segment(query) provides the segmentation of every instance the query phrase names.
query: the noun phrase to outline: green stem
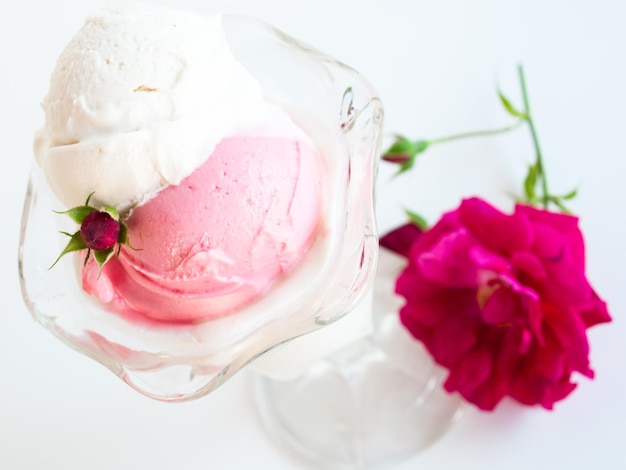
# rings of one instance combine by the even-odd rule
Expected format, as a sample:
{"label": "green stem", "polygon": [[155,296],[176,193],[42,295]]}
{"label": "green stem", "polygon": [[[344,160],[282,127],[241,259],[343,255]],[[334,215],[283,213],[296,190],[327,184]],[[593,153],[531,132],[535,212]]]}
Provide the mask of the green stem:
{"label": "green stem", "polygon": [[469,138],[487,136],[501,134],[509,132],[515,129],[521,125],[525,120],[521,119],[514,124],[503,128],[487,130],[475,131],[457,134],[439,138],[433,139],[427,141],[429,145],[447,142]]}
{"label": "green stem", "polygon": [[546,175],[536,129],[531,114],[523,68],[520,64],[518,68],[519,77],[524,103],[526,117],[530,130],[536,154],[536,165],[542,184],[542,203],[545,209],[547,209],[549,204],[549,194]]}

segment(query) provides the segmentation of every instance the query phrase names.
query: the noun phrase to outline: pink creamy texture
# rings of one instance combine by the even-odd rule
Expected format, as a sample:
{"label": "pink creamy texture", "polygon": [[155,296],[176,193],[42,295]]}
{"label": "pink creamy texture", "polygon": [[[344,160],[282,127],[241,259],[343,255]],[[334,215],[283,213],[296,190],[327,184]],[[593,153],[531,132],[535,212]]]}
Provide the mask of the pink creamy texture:
{"label": "pink creamy texture", "polygon": [[97,266],[91,262],[83,271],[83,288],[118,313],[138,313],[160,321],[193,322],[231,314],[258,298],[283,274],[298,262],[311,244],[317,232],[320,216],[320,180],[315,151],[302,141],[279,137],[234,137],[224,139],[204,164],[178,185],[168,187],[134,211],[127,222],[131,242],[139,251],[124,248],[118,259],[110,260],[98,278]]}

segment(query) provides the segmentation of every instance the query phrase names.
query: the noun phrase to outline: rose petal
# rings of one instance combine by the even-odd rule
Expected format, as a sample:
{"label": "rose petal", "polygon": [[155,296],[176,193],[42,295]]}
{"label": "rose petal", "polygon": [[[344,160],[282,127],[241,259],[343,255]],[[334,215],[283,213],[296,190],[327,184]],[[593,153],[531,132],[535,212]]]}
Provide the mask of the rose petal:
{"label": "rose petal", "polygon": [[441,219],[437,223],[415,240],[409,251],[408,257],[411,258],[413,253],[418,254],[429,250],[432,246],[438,242],[441,237],[448,233],[452,232],[461,227],[461,224],[458,215],[458,211],[452,211],[443,215]]}
{"label": "rose petal", "polygon": [[579,312],[582,320],[588,328],[597,324],[609,322],[612,320],[608,310],[606,302],[602,301],[594,291],[592,294],[592,298],[589,303],[589,304],[582,307]]}
{"label": "rose petal", "polygon": [[495,252],[507,254],[517,251],[526,251],[530,246],[533,239],[533,232],[527,217],[521,213],[516,213],[512,215],[507,215],[501,212],[483,200],[476,198],[471,198],[463,201],[459,209],[460,218],[462,222],[481,243]]}
{"label": "rose petal", "polygon": [[388,249],[402,256],[408,256],[409,250],[416,240],[422,236],[424,232],[413,223],[407,223],[393,230],[382,237],[381,237],[379,242],[380,246]]}
{"label": "rose petal", "polygon": [[399,315],[401,323],[413,337],[421,341],[426,345],[427,349],[432,337],[432,328],[422,322],[419,316],[411,305],[406,305],[400,309]]}
{"label": "rose petal", "polygon": [[554,402],[563,399],[577,387],[570,381],[571,371],[568,367],[566,354],[562,351],[560,343],[554,334],[548,329],[545,333],[545,345],[540,347],[535,344],[531,352],[525,357],[520,373],[515,379],[511,386],[511,396],[522,403],[529,405],[540,405],[547,409],[552,409]]}
{"label": "rose petal", "polygon": [[584,270],[585,257],[584,240],[581,232],[578,226],[578,218],[572,215],[548,211],[539,209],[525,205],[517,205],[514,212],[525,215],[535,227],[540,226],[547,226],[559,232],[566,240],[566,245],[570,247],[574,261]]}
{"label": "rose petal", "polygon": [[450,318],[451,315],[459,315],[465,312],[472,312],[475,316],[479,316],[474,289],[451,289],[433,283],[418,276],[412,275],[410,271],[405,271],[398,277],[396,285],[396,292],[407,299],[407,307],[405,315],[412,315],[418,318],[421,323],[430,327],[434,327]]}
{"label": "rose petal", "polygon": [[540,405],[549,410],[553,410],[554,403],[561,400],[570,394],[577,386],[574,382],[573,384],[568,378],[565,378],[557,383],[546,389],[544,395],[539,403]]}
{"label": "rose petal", "polygon": [[508,260],[488,250],[481,246],[473,246],[470,248],[469,255],[471,260],[479,269],[493,271],[499,273],[509,273],[511,270],[511,265]]}
{"label": "rose petal", "polygon": [[565,356],[570,369],[575,370],[586,376],[592,377],[593,373],[589,367],[589,347],[586,332],[585,324],[575,311],[567,307],[549,304],[543,305],[544,317],[546,326],[549,327]]}
{"label": "rose petal", "polygon": [[465,398],[483,411],[493,411],[498,404],[506,394],[508,387],[504,384],[498,384],[494,385],[491,380],[480,385],[477,389],[470,393],[468,392]]}
{"label": "rose petal", "polygon": [[482,338],[486,342],[490,343],[494,358],[494,365],[488,381],[479,389],[474,394],[474,399],[479,401],[481,410],[493,410],[497,405],[509,392],[510,386],[514,376],[519,367],[521,357],[520,352],[524,347],[525,330],[518,327],[508,327],[506,328],[491,328],[489,332]]}
{"label": "rose petal", "polygon": [[524,312],[520,310],[520,305],[516,295],[507,287],[500,282],[496,282],[493,286],[484,286],[484,289],[491,289],[481,311],[482,318],[487,324],[496,325],[514,321],[518,318],[523,317]]}
{"label": "rose petal", "polygon": [[520,356],[526,355],[530,350],[533,340],[533,336],[530,331],[526,329],[522,329],[520,333],[519,348],[518,352]]}
{"label": "rose petal", "polygon": [[424,278],[449,287],[473,287],[477,285],[477,272],[476,267],[469,257],[469,251],[475,242],[467,231],[463,229],[459,229],[442,237],[430,250],[420,254],[416,261],[419,271]]}
{"label": "rose petal", "polygon": [[536,298],[529,301],[527,309],[527,324],[528,332],[533,334],[532,335],[539,345],[544,345],[543,328],[542,329],[543,321],[543,312],[540,299]]}
{"label": "rose petal", "polygon": [[472,316],[466,315],[458,315],[449,321],[443,322],[439,327],[434,329],[428,349],[439,364],[445,367],[451,367],[462,359],[476,344],[478,340],[478,332],[479,326]]}
{"label": "rose petal", "polygon": [[457,391],[464,397],[468,399],[473,397],[474,393],[488,378],[491,373],[493,362],[493,358],[491,354],[483,349],[475,349],[470,352],[450,370],[450,373],[444,384],[445,389],[449,392]]}
{"label": "rose petal", "polygon": [[552,332],[548,331],[544,335],[546,339],[544,347],[535,347],[529,356],[531,359],[526,365],[526,371],[538,381],[546,384],[551,384],[555,383],[568,373],[565,355],[561,349],[557,340]]}
{"label": "rose petal", "polygon": [[495,325],[513,323],[528,328],[540,338],[541,333],[540,329],[541,313],[539,302],[539,296],[533,290],[523,286],[513,278],[505,275],[501,275],[480,287],[478,291],[479,299],[481,295],[481,291],[485,291],[482,310],[482,318],[486,323]]}
{"label": "rose petal", "polygon": [[551,227],[543,225],[534,225],[535,239],[532,248],[532,252],[543,262],[549,261],[555,263],[561,262],[568,248],[567,241],[568,243],[567,237],[563,236],[560,232]]}
{"label": "rose petal", "polygon": [[518,276],[522,280],[526,277],[530,278],[533,282],[537,282],[545,280],[547,276],[546,270],[545,269],[540,261],[533,253],[525,251],[519,251],[512,253],[510,258],[510,262],[513,268],[517,270]]}
{"label": "rose petal", "polygon": [[530,386],[531,380],[527,379],[523,379],[519,380],[519,387],[513,386],[509,394],[516,400],[523,404],[530,406],[539,405],[549,410],[553,410],[554,403],[565,398],[576,388],[576,384],[571,382],[566,377],[555,383],[549,383],[537,382],[534,386]]}
{"label": "rose petal", "polygon": [[593,291],[583,273],[578,273],[573,269],[567,269],[566,263],[561,263],[560,266],[551,266],[546,264],[549,279],[544,282],[539,289],[541,293],[541,297],[551,302],[561,304],[583,306],[588,305],[593,295]]}

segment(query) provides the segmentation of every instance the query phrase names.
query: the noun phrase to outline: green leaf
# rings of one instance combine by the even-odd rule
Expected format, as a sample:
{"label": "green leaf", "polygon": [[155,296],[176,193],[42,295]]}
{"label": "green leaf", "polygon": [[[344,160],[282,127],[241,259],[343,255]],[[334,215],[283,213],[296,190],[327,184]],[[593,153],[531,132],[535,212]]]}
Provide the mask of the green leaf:
{"label": "green leaf", "polygon": [[[49,268],[50,269],[55,266],[60,259],[66,254],[74,251],[78,251],[87,248],[80,235],[80,231],[78,231],[71,236],[70,240],[66,246],[61,253],[54,262]],[[70,235],[64,232],[62,233],[66,235]]]}
{"label": "green leaf", "polygon": [[391,156],[396,155],[409,155],[413,156],[424,151],[429,146],[429,142],[425,140],[419,140],[414,142],[401,135],[395,135],[396,140],[383,154],[383,156],[387,155]]}
{"label": "green leaf", "polygon": [[101,270],[104,265],[112,258],[115,252],[114,248],[110,248],[106,250],[93,250],[93,256],[98,265],[100,270]]}
{"label": "green leaf", "polygon": [[101,209],[102,212],[105,212],[109,214],[114,220],[119,221],[119,213],[114,207],[105,205]]}
{"label": "green leaf", "polygon": [[539,173],[537,164],[529,165],[529,169],[526,177],[524,181],[524,188],[526,197],[529,202],[535,200],[537,196],[535,191],[537,183]]}
{"label": "green leaf", "polygon": [[128,229],[125,223],[120,223],[120,230],[118,235],[117,242],[119,244],[127,244],[129,239],[128,230]]}
{"label": "green leaf", "polygon": [[384,155],[400,155],[404,154],[413,155],[414,153],[414,144],[410,140],[405,137],[400,135],[396,135],[396,140],[384,153]]}
{"label": "green leaf", "polygon": [[90,193],[86,199],[84,206],[89,206],[89,203],[92,197],[95,192],[91,192],[93,193]]}
{"label": "green leaf", "polygon": [[428,230],[429,225],[428,223],[423,217],[416,213],[409,210],[405,209],[405,213],[409,219],[410,222],[418,227],[424,231]]}
{"label": "green leaf", "polygon": [[518,110],[513,106],[508,98],[500,91],[498,91],[498,95],[503,105],[509,114],[516,117],[523,119],[528,119],[528,115],[526,112],[522,112]]}
{"label": "green leaf", "polygon": [[396,142],[384,153],[383,158],[386,158],[388,161],[393,159],[393,156],[402,156],[402,159],[398,159],[397,163],[400,165],[398,170],[394,176],[397,176],[411,169],[415,164],[417,155],[425,151],[429,146],[431,142],[424,140],[420,140],[413,142],[401,136],[396,136]]}
{"label": "green leaf", "polygon": [[397,176],[409,170],[414,166],[416,159],[416,155],[412,155],[406,161],[401,164],[398,170],[393,176]]}
{"label": "green leaf", "polygon": [[[126,246],[135,251],[139,251],[142,250],[131,245],[130,241],[128,228],[126,224],[120,222],[120,230],[117,241],[121,248],[122,244]],[[119,255],[119,248],[118,253]]]}
{"label": "green leaf", "polygon": [[567,200],[571,200],[575,198],[576,197],[578,192],[578,188],[576,188],[574,189],[568,193],[562,196],[561,195],[561,199]]}
{"label": "green leaf", "polygon": [[549,201],[556,205],[563,213],[569,214],[571,213],[569,209],[564,205],[561,199],[561,198],[554,196],[549,196]]}
{"label": "green leaf", "polygon": [[95,208],[88,206],[78,206],[63,212],[53,211],[59,214],[67,215],[78,224],[81,225],[86,216],[95,210]]}

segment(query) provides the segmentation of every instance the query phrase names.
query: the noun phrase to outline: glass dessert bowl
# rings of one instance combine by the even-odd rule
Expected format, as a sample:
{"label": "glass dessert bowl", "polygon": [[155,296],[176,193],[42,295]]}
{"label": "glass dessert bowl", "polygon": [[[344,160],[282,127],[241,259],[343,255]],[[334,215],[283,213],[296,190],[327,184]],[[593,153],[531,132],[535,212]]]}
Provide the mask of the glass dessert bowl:
{"label": "glass dessert bowl", "polygon": [[[371,285],[376,263],[377,248],[372,193],[383,116],[381,104],[371,86],[350,68],[256,19],[238,16],[217,17],[219,43],[223,38],[241,76],[253,76],[253,92],[238,97],[240,103],[193,103],[221,93],[219,89],[194,93],[202,77],[197,68],[184,70],[191,92],[181,98],[182,108],[193,109],[171,128],[169,119],[157,120],[154,108],[141,108],[162,90],[148,79],[134,84],[130,101],[119,100],[133,112],[119,113],[131,119],[147,115],[145,128],[137,129],[136,121],[114,134],[110,129],[110,106],[117,96],[96,97],[107,113],[106,133],[100,127],[85,139],[85,130],[56,129],[77,120],[78,111],[72,107],[73,119],[49,117],[63,108],[52,87],[47,99],[45,135],[36,143],[37,163],[33,168],[25,200],[19,250],[19,270],[24,299],[33,317],[66,344],[106,366],[136,390],[153,398],[170,401],[193,399],[208,394],[256,357],[283,343],[337,322],[357,305]],[[129,195],[123,191],[150,180],[124,167],[124,162],[91,167],[89,176],[81,173],[83,159],[120,147],[141,132],[147,159],[155,136],[163,175],[172,166],[168,159],[188,150],[205,122],[226,128],[213,143],[200,142],[207,163],[222,160],[223,166],[198,173],[206,162],[195,162],[178,181],[161,181]],[[83,202],[92,193],[94,204],[115,206],[126,226],[132,248],[125,246],[101,268],[83,250],[69,253],[51,267],[68,240],[58,233],[75,233],[78,224],[60,213]],[[213,239],[220,237],[221,222],[228,227],[224,240],[253,228],[245,261]],[[313,165],[298,164],[292,189],[282,172],[294,156]],[[237,159],[261,157],[272,153],[270,164],[251,162],[237,169]],[[272,213],[286,186],[291,194],[282,213]],[[93,22],[91,28],[120,14],[132,16],[132,11],[113,11]],[[285,255],[294,232],[302,233],[293,255]],[[227,167],[234,175],[228,180],[210,180]],[[256,116],[245,100],[262,103]],[[100,58],[108,65],[124,63],[104,55]],[[288,232],[286,241],[279,237],[277,225]],[[258,194],[246,192],[254,178]],[[267,262],[268,246],[278,252]],[[71,90],[73,79],[59,75]],[[267,214],[272,214],[274,226],[267,228]],[[122,191],[107,193],[116,183]],[[167,258],[178,249],[176,262]],[[80,46],[80,36],[68,48]],[[200,239],[186,241],[189,232]],[[266,242],[257,244],[261,230]],[[268,146],[277,139],[286,145]],[[180,196],[181,187],[192,195]],[[127,176],[129,185],[117,183]],[[69,138],[75,130],[81,138]],[[219,86],[234,87],[237,81]],[[206,109],[216,107],[216,116]],[[224,192],[232,193],[227,201]]]}

